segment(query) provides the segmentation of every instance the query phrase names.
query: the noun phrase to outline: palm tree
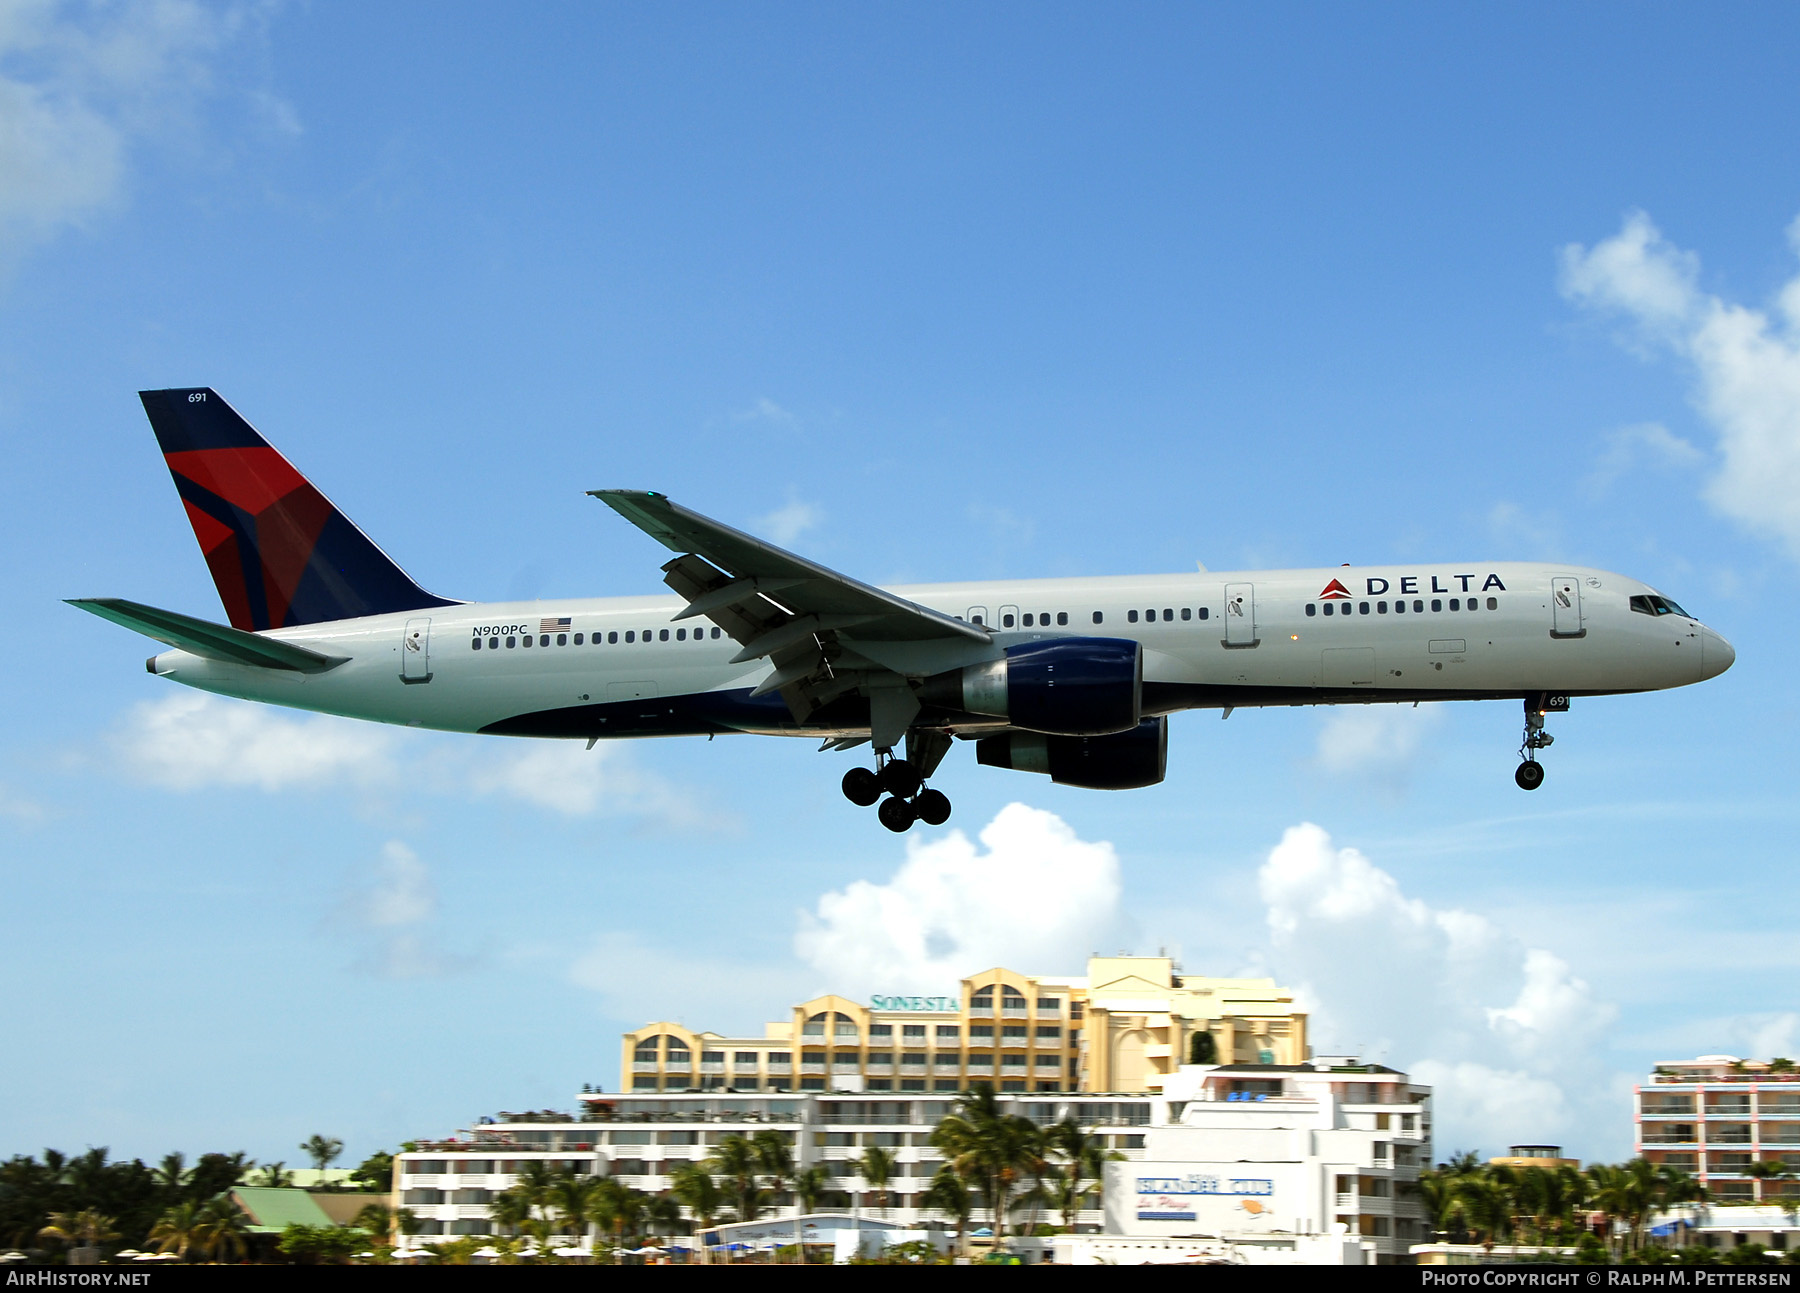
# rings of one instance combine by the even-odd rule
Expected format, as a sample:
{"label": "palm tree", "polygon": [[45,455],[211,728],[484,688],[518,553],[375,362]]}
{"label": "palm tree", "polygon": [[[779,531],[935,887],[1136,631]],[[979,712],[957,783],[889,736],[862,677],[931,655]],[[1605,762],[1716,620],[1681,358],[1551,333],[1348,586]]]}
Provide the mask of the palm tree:
{"label": "palm tree", "polygon": [[965,1251],[968,1225],[973,1209],[973,1199],[965,1181],[953,1168],[946,1166],[939,1169],[930,1184],[920,1197],[920,1208],[938,1212],[956,1221],[959,1253]]}
{"label": "palm tree", "polygon": [[757,1178],[762,1165],[754,1143],[742,1135],[734,1134],[723,1137],[706,1163],[707,1170],[727,1178],[736,1206],[738,1221],[754,1221],[759,1213],[762,1197]]}
{"label": "palm tree", "polygon": [[[756,1159],[761,1169],[769,1178],[770,1198],[776,1201],[789,1184],[796,1168],[786,1135],[771,1128],[765,1128],[756,1132],[752,1138]],[[802,1238],[799,1218],[803,1211],[796,1199],[794,1230],[797,1250]]]}
{"label": "palm tree", "polygon": [[1761,1160],[1753,1162],[1743,1169],[1745,1174],[1754,1178],[1755,1200],[1759,1202],[1763,1200],[1764,1182],[1787,1175],[1792,1171],[1786,1162],[1779,1160]]}
{"label": "palm tree", "polygon": [[368,1232],[376,1243],[392,1243],[396,1217],[395,1210],[380,1202],[371,1202],[358,1211],[353,1221],[355,1226]]}
{"label": "palm tree", "polygon": [[1045,1193],[1050,1202],[1061,1212],[1064,1228],[1072,1234],[1075,1228],[1075,1215],[1082,1207],[1087,1195],[1100,1188],[1104,1179],[1105,1161],[1123,1159],[1125,1155],[1107,1148],[1102,1137],[1085,1131],[1072,1116],[1045,1129],[1044,1138],[1047,1155],[1060,1161],[1061,1166]]}
{"label": "palm tree", "polygon": [[149,1242],[156,1244],[160,1252],[177,1252],[184,1261],[196,1238],[196,1229],[200,1222],[200,1206],[196,1201],[189,1200],[177,1204],[167,1210],[160,1216],[148,1235]]}
{"label": "palm tree", "polygon": [[89,1209],[72,1213],[58,1212],[48,1214],[47,1223],[37,1232],[39,1236],[61,1242],[68,1248],[83,1247],[96,1247],[120,1238],[116,1230],[116,1219]]}
{"label": "palm tree", "polygon": [[170,1196],[179,1195],[192,1183],[194,1172],[185,1166],[185,1156],[180,1152],[170,1152],[164,1156],[159,1165],[152,1173],[153,1179],[160,1192]]}
{"label": "palm tree", "polygon": [[523,1193],[513,1187],[495,1194],[489,1205],[489,1215],[491,1223],[499,1227],[503,1233],[516,1233],[532,1216],[532,1206]]}
{"label": "palm tree", "polygon": [[880,1146],[869,1146],[855,1163],[856,1170],[867,1186],[876,1194],[879,1201],[877,1206],[885,1213],[887,1202],[888,1185],[894,1173],[895,1159],[892,1153]]}
{"label": "palm tree", "polygon": [[217,1261],[235,1256],[242,1257],[247,1249],[247,1227],[243,1212],[222,1193],[201,1205],[192,1233],[194,1245],[211,1260]]}
{"label": "palm tree", "polygon": [[315,1167],[322,1176],[328,1165],[340,1155],[343,1149],[343,1143],[341,1139],[330,1137],[315,1133],[299,1146],[314,1162]]}
{"label": "palm tree", "polygon": [[701,1236],[703,1231],[710,1230],[723,1203],[723,1196],[712,1176],[696,1163],[682,1163],[671,1172],[672,1193],[676,1200],[687,1208],[693,1223],[694,1252],[704,1255],[705,1251]]}
{"label": "palm tree", "polygon": [[567,1175],[559,1178],[551,1185],[547,1193],[548,1206],[555,1216],[557,1227],[579,1245],[587,1239],[587,1227],[595,1220],[594,1209],[601,1201],[598,1178]]}
{"label": "palm tree", "polygon": [[991,1084],[981,1082],[957,1098],[957,1110],[941,1121],[931,1136],[932,1143],[942,1150],[959,1175],[974,1183],[990,1211],[997,1239],[1004,1236],[1010,1197],[1022,1177],[1042,1161],[1040,1129],[1028,1119],[1003,1112]]}
{"label": "palm tree", "polygon": [[1513,1198],[1506,1179],[1491,1171],[1466,1174],[1458,1179],[1456,1189],[1463,1206],[1463,1213],[1478,1242],[1490,1251],[1498,1240],[1506,1235],[1511,1226],[1515,1210]]}
{"label": "palm tree", "polygon": [[287,1171],[282,1161],[277,1161],[263,1166],[259,1174],[252,1176],[250,1184],[267,1188],[285,1188],[293,1186],[294,1180],[291,1172]]}

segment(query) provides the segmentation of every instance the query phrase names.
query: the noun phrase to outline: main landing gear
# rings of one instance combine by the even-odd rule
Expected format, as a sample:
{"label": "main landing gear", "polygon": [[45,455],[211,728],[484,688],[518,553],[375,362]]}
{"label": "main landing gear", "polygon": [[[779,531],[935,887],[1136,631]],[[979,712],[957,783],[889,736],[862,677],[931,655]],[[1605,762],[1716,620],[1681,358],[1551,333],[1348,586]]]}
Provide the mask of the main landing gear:
{"label": "main landing gear", "polygon": [[1538,694],[1526,697],[1524,702],[1525,722],[1522,745],[1519,752],[1522,761],[1515,773],[1515,782],[1523,790],[1534,790],[1543,784],[1546,769],[1537,761],[1537,752],[1552,745],[1554,738],[1544,730],[1544,719],[1547,712],[1567,712],[1569,705],[1567,696]]}
{"label": "main landing gear", "polygon": [[[904,833],[918,820],[932,826],[942,825],[951,816],[951,801],[942,792],[925,787],[920,763],[893,755],[892,751],[877,751],[878,767],[874,770],[860,767],[849,769],[842,781],[843,794],[853,803],[863,807],[873,805],[885,795],[876,814],[883,826],[896,833]],[[934,759],[927,754],[932,770],[943,755],[940,750]]]}

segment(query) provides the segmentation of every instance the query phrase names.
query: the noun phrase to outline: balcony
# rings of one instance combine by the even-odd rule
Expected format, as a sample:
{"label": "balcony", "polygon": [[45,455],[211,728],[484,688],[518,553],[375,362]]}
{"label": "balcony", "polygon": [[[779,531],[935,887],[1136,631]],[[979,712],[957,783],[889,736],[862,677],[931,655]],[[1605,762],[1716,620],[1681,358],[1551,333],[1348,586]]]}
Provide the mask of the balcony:
{"label": "balcony", "polygon": [[825,1075],[828,1066],[821,1062],[804,1062],[799,1067],[800,1073],[804,1075]]}
{"label": "balcony", "polygon": [[699,1071],[703,1074],[721,1074],[725,1072],[727,1066],[722,1062],[705,1062],[703,1061],[699,1067]]}
{"label": "balcony", "polygon": [[900,1073],[904,1076],[925,1076],[929,1070],[925,1063],[904,1063],[899,1066]]}
{"label": "balcony", "polygon": [[772,1062],[767,1065],[767,1073],[771,1075],[790,1075],[792,1071],[792,1066],[790,1062]]}
{"label": "balcony", "polygon": [[633,1060],[631,1068],[632,1073],[653,1073],[657,1071],[658,1065],[655,1061],[647,1061]]}

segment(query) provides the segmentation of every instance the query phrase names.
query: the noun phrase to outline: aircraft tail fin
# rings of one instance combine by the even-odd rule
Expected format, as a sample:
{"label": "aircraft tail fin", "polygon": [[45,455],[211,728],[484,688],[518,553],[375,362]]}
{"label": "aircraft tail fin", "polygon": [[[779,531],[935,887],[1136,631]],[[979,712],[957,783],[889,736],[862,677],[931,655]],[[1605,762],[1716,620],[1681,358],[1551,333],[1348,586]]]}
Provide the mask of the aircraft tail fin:
{"label": "aircraft tail fin", "polygon": [[153,639],[203,657],[233,663],[312,674],[323,673],[347,661],[348,657],[326,654],[291,643],[216,624],[174,612],[116,598],[67,599],[71,605],[131,629]]}
{"label": "aircraft tail fin", "polygon": [[139,393],[233,627],[255,631],[457,604],[424,591],[304,477],[216,392],[208,388],[182,388]]}

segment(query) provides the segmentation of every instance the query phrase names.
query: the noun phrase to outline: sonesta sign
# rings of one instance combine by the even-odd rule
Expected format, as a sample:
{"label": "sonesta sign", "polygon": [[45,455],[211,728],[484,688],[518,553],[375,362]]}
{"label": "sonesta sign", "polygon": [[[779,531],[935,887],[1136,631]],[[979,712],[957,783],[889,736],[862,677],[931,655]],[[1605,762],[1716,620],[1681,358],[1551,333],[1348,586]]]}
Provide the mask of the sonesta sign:
{"label": "sonesta sign", "polygon": [[873,996],[870,1000],[872,1010],[885,1011],[954,1013],[961,1010],[961,997]]}

